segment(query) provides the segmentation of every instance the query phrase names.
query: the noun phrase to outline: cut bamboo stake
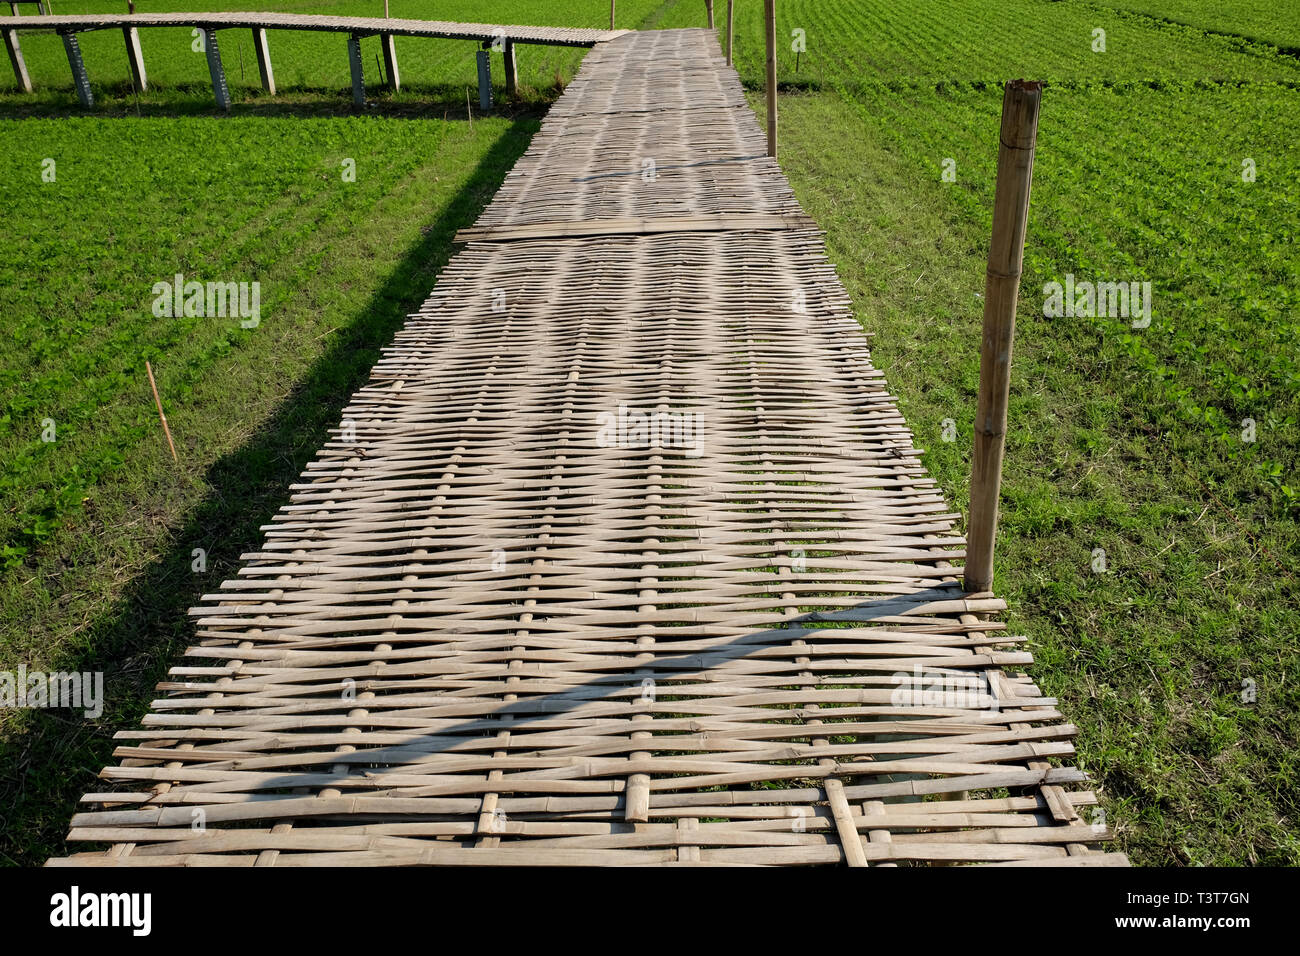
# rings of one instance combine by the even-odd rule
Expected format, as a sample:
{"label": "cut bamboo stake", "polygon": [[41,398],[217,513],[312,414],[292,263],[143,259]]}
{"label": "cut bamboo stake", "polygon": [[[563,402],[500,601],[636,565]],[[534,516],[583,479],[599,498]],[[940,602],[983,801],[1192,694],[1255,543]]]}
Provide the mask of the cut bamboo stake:
{"label": "cut bamboo stake", "polygon": [[178,456],[172,438],[167,420],[163,410],[150,363],[146,360],[146,369],[157,408],[160,418],[174,461],[178,462]]}
{"label": "cut bamboo stake", "polygon": [[728,0],[727,5],[727,35],[726,62],[728,66],[732,65],[733,40],[734,28],[734,0]]}
{"label": "cut bamboo stake", "polygon": [[975,426],[970,503],[970,524],[963,584],[968,593],[991,590],[999,492],[1007,422],[1007,409],[1015,314],[1022,264],[1041,91],[1039,83],[1015,79],[1005,85],[991,239],[987,268],[981,351],[981,369]]}
{"label": "cut bamboo stake", "polygon": [[715,29],[714,14],[714,9],[713,0],[705,0],[706,4],[707,20],[707,25],[709,29]]}
{"label": "cut bamboo stake", "polygon": [[765,0],[766,48],[767,119],[768,155],[773,158],[777,158],[777,78],[776,55],[775,0]]}
{"label": "cut bamboo stake", "polygon": [[616,0],[611,0],[610,7],[610,30],[615,30],[615,12]]}

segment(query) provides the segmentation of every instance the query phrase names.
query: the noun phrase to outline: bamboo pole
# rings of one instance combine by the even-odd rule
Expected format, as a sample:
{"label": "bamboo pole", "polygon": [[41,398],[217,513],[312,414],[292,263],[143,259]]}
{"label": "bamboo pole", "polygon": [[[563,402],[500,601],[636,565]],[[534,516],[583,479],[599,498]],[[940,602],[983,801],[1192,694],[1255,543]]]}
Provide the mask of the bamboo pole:
{"label": "bamboo pole", "polygon": [[714,14],[714,5],[713,0],[705,0],[707,16],[707,25],[709,29],[715,29]]}
{"label": "bamboo pole", "polygon": [[777,157],[777,78],[776,53],[775,0],[765,0],[767,112],[768,155],[773,158]]}
{"label": "bamboo pole", "polygon": [[174,461],[178,462],[178,456],[172,438],[166,417],[162,407],[156,384],[150,363],[146,360],[146,369],[158,412]]}
{"label": "bamboo pole", "polygon": [[968,593],[991,590],[999,492],[1007,426],[1007,412],[1015,315],[1023,256],[1041,90],[1040,83],[1016,80],[1005,85],[991,239],[987,268],[981,351],[981,369],[974,438],[970,500],[970,522],[963,584]]}
{"label": "bamboo pole", "polygon": [[611,31],[615,29],[615,14],[616,0],[611,0],[610,5],[610,26],[609,28]]}
{"label": "bamboo pole", "polygon": [[734,12],[734,0],[727,0],[727,33],[726,62],[729,67],[733,64],[733,56]]}

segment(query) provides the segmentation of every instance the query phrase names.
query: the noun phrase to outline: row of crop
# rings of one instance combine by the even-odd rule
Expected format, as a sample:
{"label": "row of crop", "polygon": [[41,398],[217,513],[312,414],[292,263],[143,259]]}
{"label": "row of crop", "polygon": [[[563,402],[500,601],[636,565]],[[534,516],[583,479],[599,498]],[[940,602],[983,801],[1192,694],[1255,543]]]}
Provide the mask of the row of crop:
{"label": "row of crop", "polygon": [[[5,200],[14,213],[0,249],[0,305],[13,346],[0,359],[0,545],[11,564],[76,509],[95,482],[122,464],[159,427],[147,400],[143,361],[154,361],[170,402],[183,402],[189,384],[232,348],[247,349],[249,362],[259,361],[259,329],[242,329],[239,316],[154,315],[152,285],[178,273],[197,281],[259,282],[264,321],[282,321],[310,299],[313,274],[335,239],[414,168],[435,156],[449,134],[464,135],[464,125],[386,123],[360,119],[315,124],[292,120],[232,121],[215,128],[201,120],[132,120],[133,137],[100,121],[26,121],[4,127]],[[41,160],[49,151],[62,159],[55,182],[40,181]],[[481,136],[485,149],[505,125],[495,119]],[[356,182],[343,180],[344,158],[357,160]],[[100,157],[94,169],[78,168],[92,154]]]}
{"label": "row of crop", "polygon": [[1087,5],[1131,12],[1170,22],[1189,25],[1198,28],[1264,42],[1293,51],[1300,50],[1300,4],[1284,2],[1261,3],[1256,0],[1072,0]]}
{"label": "row of crop", "polygon": [[[1246,458],[1257,474],[1259,491],[1273,494],[1285,508],[1299,506],[1296,448],[1300,443],[1300,331],[1297,327],[1296,239],[1300,202],[1287,134],[1300,118],[1300,95],[1289,88],[1265,85],[1186,94],[1045,91],[1023,290],[1030,309],[1044,305],[1044,284],[1074,275],[1080,280],[1150,282],[1154,297],[1149,326],[1138,317],[1079,316],[1106,329],[1106,340],[1130,372],[1146,378],[1154,417],[1172,427],[1194,429],[1230,459]],[[988,227],[1000,99],[996,89],[955,95],[926,91],[855,90],[849,98],[895,148],[931,174],[965,216]],[[953,160],[957,181],[944,184],[945,160]]]}
{"label": "row of crop", "polygon": [[[1018,76],[1054,82],[1152,80],[1181,81],[1188,78],[1300,80],[1300,65],[1292,57],[1278,57],[1268,45],[1138,17],[1102,6],[1034,0],[925,0],[904,4],[882,0],[780,0],[777,6],[779,80],[784,84],[808,83],[842,85],[922,79],[998,82]],[[760,86],[766,77],[762,2],[738,0],[735,10],[735,62],[745,82]],[[699,2],[679,0],[663,21],[664,26],[700,26]]]}

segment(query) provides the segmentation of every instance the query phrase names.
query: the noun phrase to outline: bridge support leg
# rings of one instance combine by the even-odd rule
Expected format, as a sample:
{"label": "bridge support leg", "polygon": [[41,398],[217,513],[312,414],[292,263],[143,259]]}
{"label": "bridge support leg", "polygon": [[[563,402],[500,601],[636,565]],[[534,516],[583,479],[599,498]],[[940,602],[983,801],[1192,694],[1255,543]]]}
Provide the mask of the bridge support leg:
{"label": "bridge support leg", "polygon": [[480,110],[485,112],[491,108],[492,96],[490,69],[490,56],[488,50],[482,49],[476,52],[477,64]]}
{"label": "bridge support leg", "polygon": [[82,58],[78,40],[75,33],[64,33],[61,38],[67,55],[79,101],[83,107],[90,109],[93,105],[93,95],[90,88],[87,72]]}
{"label": "bridge support leg", "polygon": [[359,106],[365,106],[364,78],[360,48],[360,38],[354,34],[350,34],[348,40],[348,52],[354,103]]}
{"label": "bridge support leg", "polygon": [[204,29],[204,40],[205,52],[213,87],[214,95],[218,108],[229,111],[231,103],[228,86],[221,58],[215,29]]}
{"label": "bridge support leg", "polygon": [[274,75],[267,40],[265,28],[253,28],[253,41],[262,87],[270,95],[274,95],[276,91]]}
{"label": "bridge support leg", "polygon": [[512,97],[517,95],[517,66],[515,56],[515,45],[508,39],[504,42],[503,53],[505,80],[507,94]]}
{"label": "bridge support leg", "polygon": [[394,91],[400,90],[400,77],[395,48],[395,37],[390,34],[385,34],[380,37],[383,54],[384,67],[388,78],[390,88]]}
{"label": "bridge support leg", "polygon": [[137,27],[123,27],[122,31],[124,36],[133,86],[137,93],[147,91],[147,79]]}
{"label": "bridge support leg", "polygon": [[6,50],[14,72],[17,86],[23,92],[31,93],[33,90],[19,43],[17,31],[13,30],[3,30]]}

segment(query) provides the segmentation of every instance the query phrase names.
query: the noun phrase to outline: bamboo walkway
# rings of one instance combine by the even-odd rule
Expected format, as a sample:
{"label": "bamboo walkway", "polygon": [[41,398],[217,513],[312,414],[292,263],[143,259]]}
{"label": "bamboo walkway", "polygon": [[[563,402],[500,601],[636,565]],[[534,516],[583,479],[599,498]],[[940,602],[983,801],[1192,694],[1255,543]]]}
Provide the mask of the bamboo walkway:
{"label": "bamboo walkway", "polygon": [[171,12],[165,13],[112,13],[67,15],[0,16],[0,29],[25,31],[47,30],[74,32],[137,27],[197,27],[201,29],[251,28],[351,33],[362,35],[379,34],[428,38],[465,39],[488,43],[501,36],[515,43],[589,47],[627,32],[585,28],[516,26],[393,18],[336,16],[257,12]]}
{"label": "bamboo walkway", "polygon": [[800,210],[709,30],[630,33],[596,47],[427,300],[405,325],[238,575],[194,610],[198,636],[138,731],[121,733],[106,792],[87,794],[69,838],[110,847],[50,861],[60,865],[775,864],[900,864],[1125,865],[1126,858],[1087,847],[1108,835],[1079,814],[1097,801],[1070,763],[1073,729],[1019,668],[1032,658],[993,616],[1005,605],[990,594],[963,594],[955,567],[964,545],[867,348],[817,231]]}

